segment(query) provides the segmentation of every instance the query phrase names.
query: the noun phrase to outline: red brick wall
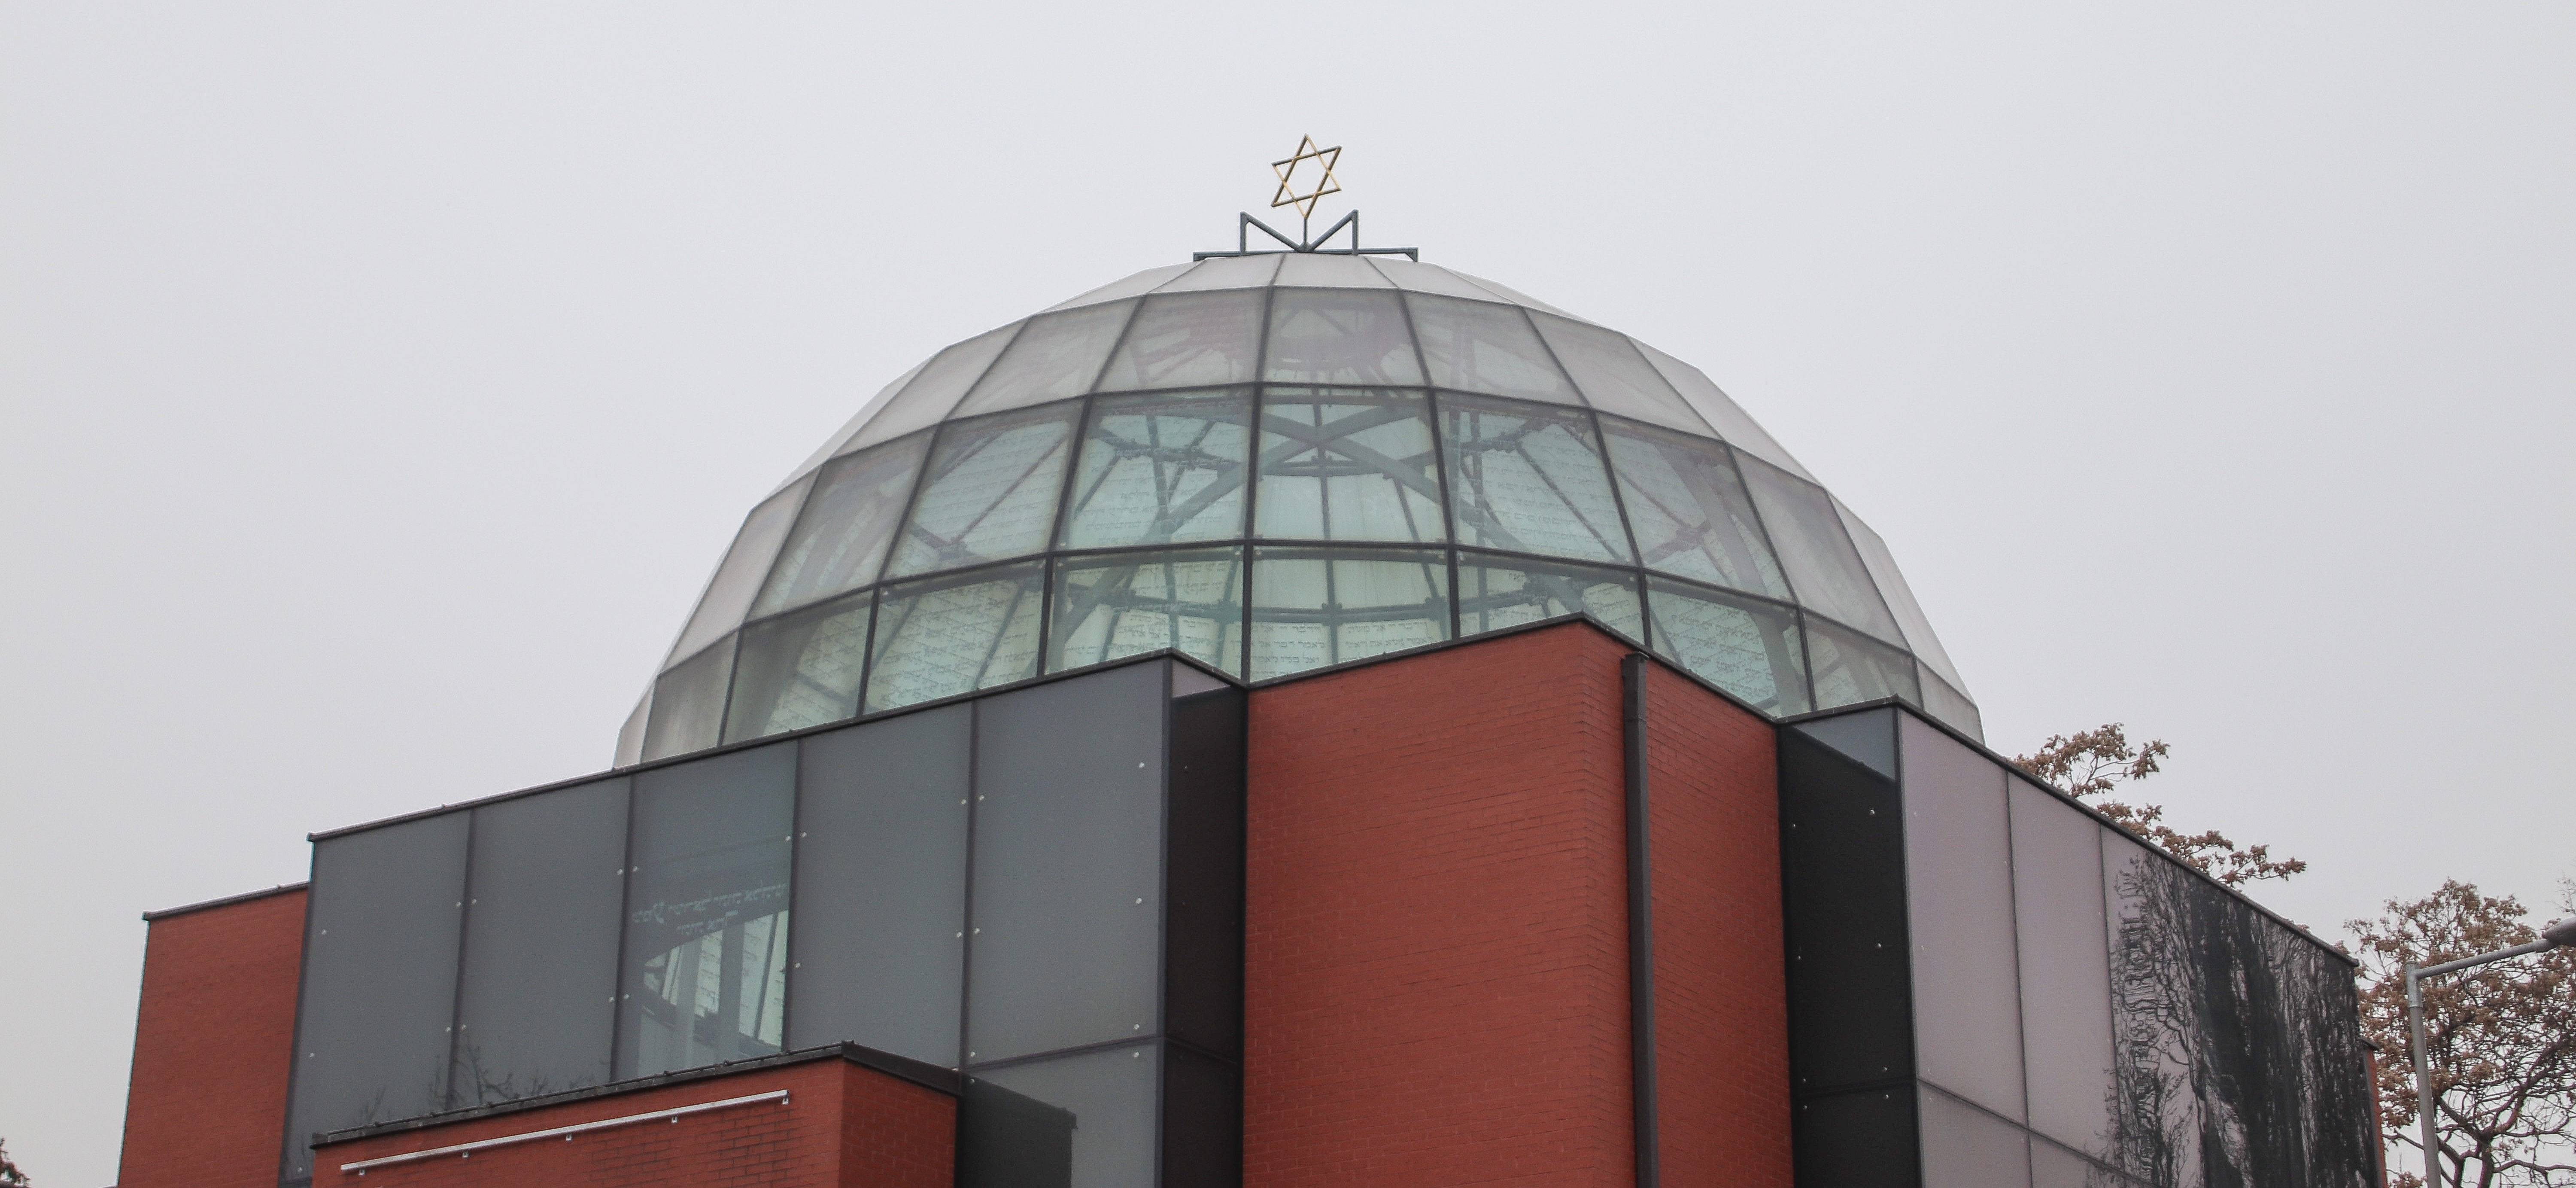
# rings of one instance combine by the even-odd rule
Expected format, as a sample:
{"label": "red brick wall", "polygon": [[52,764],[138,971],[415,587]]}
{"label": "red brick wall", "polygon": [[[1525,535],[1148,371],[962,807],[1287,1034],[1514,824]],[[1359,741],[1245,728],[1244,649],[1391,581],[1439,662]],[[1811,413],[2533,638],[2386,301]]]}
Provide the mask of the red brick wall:
{"label": "red brick wall", "polygon": [[291,1060],[306,894],[299,889],[157,919],[149,925],[119,1175],[120,1188],[273,1188],[277,1179]]}
{"label": "red brick wall", "polygon": [[1649,665],[1647,701],[1657,1040],[1658,1129],[1663,1182],[1677,1186],[1721,1183],[1749,1188],[1791,1184],[1790,1109],[1774,735],[1769,723],[1660,666]]}
{"label": "red brick wall", "polygon": [[[475,1185],[479,1188],[619,1187],[676,1184],[781,1188],[951,1188],[956,1100],[948,1095],[839,1059],[830,1057],[338,1143],[318,1150],[316,1184],[372,1188]],[[364,1176],[338,1171],[344,1163],[771,1091],[788,1089],[790,1104],[756,1103],[685,1116],[676,1121],[650,1121],[551,1139],[370,1169]]]}
{"label": "red brick wall", "polygon": [[[1505,637],[1255,691],[1251,699],[1245,1123],[1246,1188],[1318,1185],[1631,1184],[1635,1175],[1630,1057],[1620,662],[1628,647],[1579,623]],[[1788,1089],[1773,755],[1768,723],[1660,669],[1650,687],[1662,1144],[1666,1184],[1789,1184]]]}
{"label": "red brick wall", "polygon": [[1616,1184],[1632,1179],[1619,644],[1586,625],[1546,629],[1255,691],[1250,709],[1245,1180],[1247,1186],[1491,1183]]}

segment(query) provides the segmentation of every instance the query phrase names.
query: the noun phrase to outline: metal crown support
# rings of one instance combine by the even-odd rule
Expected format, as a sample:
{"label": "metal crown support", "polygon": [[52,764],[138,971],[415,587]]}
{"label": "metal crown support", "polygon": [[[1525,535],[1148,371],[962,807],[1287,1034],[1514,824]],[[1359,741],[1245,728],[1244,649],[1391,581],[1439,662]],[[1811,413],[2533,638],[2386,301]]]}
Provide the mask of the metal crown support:
{"label": "metal crown support", "polygon": [[[1291,238],[1246,212],[1239,213],[1237,250],[1231,251],[1193,252],[1193,260],[1266,254],[1311,253],[1357,255],[1400,254],[1419,261],[1419,248],[1363,248],[1359,241],[1359,212],[1354,210],[1347,213],[1320,235],[1302,242]],[[1249,230],[1256,227],[1284,246],[1280,248],[1250,249],[1248,245]],[[1350,246],[1341,248],[1324,247],[1345,225],[1351,229]]]}

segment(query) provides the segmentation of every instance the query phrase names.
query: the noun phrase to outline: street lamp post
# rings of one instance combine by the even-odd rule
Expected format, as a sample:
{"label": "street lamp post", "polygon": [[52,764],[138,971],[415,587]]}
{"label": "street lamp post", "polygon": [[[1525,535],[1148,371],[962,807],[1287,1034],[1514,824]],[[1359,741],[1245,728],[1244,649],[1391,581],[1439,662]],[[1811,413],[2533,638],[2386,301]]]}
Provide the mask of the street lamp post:
{"label": "street lamp post", "polygon": [[2551,924],[2537,941],[2418,969],[2411,961],[2404,966],[2414,1075],[2417,1084],[2420,1139],[2424,1155],[2426,1188],[2440,1188],[2441,1182],[2436,1149],[2436,1100],[2431,1086],[2422,1013],[2421,986],[2423,979],[2455,972],[2509,958],[2541,952],[2564,945],[2576,947],[2576,916]]}

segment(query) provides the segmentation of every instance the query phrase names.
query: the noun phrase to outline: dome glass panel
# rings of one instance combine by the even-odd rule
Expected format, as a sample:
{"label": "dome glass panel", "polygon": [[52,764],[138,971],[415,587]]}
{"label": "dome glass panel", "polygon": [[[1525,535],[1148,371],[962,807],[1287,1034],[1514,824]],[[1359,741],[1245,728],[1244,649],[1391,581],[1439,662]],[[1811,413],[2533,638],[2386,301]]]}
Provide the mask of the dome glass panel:
{"label": "dome glass panel", "polygon": [[1979,714],[1885,544],[1695,366],[1502,286],[1408,259],[1276,252],[1152,269],[940,351],[882,391],[749,516],[618,742],[621,765],[791,731],[1168,648],[1250,682],[1270,680],[1579,613],[1775,718],[1885,698],[1901,699],[1974,736]]}

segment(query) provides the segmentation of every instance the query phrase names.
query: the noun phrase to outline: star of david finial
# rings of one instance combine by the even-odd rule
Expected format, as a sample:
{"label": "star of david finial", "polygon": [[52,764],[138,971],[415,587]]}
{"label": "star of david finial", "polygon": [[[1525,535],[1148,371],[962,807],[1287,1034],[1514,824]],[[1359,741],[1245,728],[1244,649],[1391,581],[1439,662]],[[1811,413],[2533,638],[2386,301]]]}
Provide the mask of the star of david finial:
{"label": "star of david finial", "polygon": [[[1311,218],[1314,205],[1321,197],[1341,191],[1333,173],[1342,147],[1318,148],[1311,136],[1305,136],[1294,156],[1272,163],[1279,182],[1271,207],[1293,206],[1300,210],[1301,218]],[[1301,173],[1312,174],[1315,170],[1306,168],[1307,161],[1314,161],[1321,176],[1308,184],[1312,188],[1301,194],[1296,191]]]}

